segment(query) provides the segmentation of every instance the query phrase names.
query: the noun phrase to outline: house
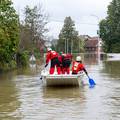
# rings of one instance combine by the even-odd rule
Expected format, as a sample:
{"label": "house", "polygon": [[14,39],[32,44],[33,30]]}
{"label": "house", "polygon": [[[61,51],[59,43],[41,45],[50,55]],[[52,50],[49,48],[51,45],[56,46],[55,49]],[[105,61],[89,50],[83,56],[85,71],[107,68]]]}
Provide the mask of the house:
{"label": "house", "polygon": [[80,35],[80,37],[83,41],[84,40],[91,38],[89,35]]}
{"label": "house", "polygon": [[102,39],[98,37],[90,37],[86,39],[85,40],[85,47],[84,45],[85,52],[95,53],[102,52]]}

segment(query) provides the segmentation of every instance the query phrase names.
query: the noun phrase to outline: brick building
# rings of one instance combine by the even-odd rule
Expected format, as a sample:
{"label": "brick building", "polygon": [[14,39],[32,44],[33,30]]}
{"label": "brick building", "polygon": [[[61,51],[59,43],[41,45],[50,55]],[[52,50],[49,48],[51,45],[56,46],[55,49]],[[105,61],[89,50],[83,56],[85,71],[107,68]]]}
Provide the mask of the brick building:
{"label": "brick building", "polygon": [[101,38],[97,37],[87,37],[89,38],[85,39],[85,44],[84,49],[85,47],[85,52],[95,53],[102,52],[102,42]]}

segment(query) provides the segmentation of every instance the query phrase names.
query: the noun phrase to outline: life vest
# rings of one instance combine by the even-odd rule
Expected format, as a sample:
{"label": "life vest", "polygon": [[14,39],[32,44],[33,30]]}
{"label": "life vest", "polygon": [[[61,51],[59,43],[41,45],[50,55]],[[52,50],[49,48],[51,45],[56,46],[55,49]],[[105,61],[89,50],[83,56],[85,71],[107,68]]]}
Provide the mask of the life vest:
{"label": "life vest", "polygon": [[72,72],[77,73],[82,70],[84,69],[84,65],[81,63],[74,61],[73,64],[72,68]]}
{"label": "life vest", "polygon": [[72,61],[70,60],[72,60],[72,55],[70,54],[62,54],[63,57],[62,58],[63,61],[68,60]]}

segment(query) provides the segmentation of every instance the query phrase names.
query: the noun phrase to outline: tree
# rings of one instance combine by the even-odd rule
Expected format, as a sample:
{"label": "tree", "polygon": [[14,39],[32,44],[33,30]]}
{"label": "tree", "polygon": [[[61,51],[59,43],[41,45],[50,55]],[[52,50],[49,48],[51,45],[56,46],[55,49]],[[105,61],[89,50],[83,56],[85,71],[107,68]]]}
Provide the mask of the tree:
{"label": "tree", "polygon": [[33,6],[35,7],[31,8],[28,6],[26,6],[24,12],[25,18],[23,24],[21,24],[21,41],[20,46],[25,49],[32,51],[34,47],[35,49],[36,45],[36,44],[43,43],[45,42],[43,42],[45,38],[45,33],[49,30],[46,27],[47,22],[48,24],[47,18],[48,20],[48,16],[42,11],[42,6],[38,7],[39,6]]}
{"label": "tree", "polygon": [[68,53],[69,52],[74,52],[78,51],[78,39],[79,41],[78,33],[75,29],[75,25],[73,20],[72,20],[70,16],[65,18],[63,27],[61,31],[60,30],[59,39],[57,45],[57,50],[59,51],[63,51]]}
{"label": "tree", "polygon": [[9,69],[10,68],[15,67],[16,63],[15,59],[15,55],[17,51],[18,47],[19,39],[19,22],[18,15],[16,13],[15,9],[13,8],[11,0],[4,0],[0,1],[0,68],[1,70],[5,69]]}
{"label": "tree", "polygon": [[111,41],[112,43],[111,39],[112,41],[111,36],[111,30],[107,20],[103,19],[100,23],[100,36],[102,39],[104,44],[103,45],[103,50],[106,52],[111,52],[111,44],[112,46]]}
{"label": "tree", "polygon": [[120,44],[120,38],[119,40],[120,36],[120,0],[113,0],[108,7],[108,10],[106,19],[104,19],[101,21],[99,27],[100,25],[100,37],[103,39],[104,43],[104,48],[105,52],[120,52],[120,49],[118,45]]}

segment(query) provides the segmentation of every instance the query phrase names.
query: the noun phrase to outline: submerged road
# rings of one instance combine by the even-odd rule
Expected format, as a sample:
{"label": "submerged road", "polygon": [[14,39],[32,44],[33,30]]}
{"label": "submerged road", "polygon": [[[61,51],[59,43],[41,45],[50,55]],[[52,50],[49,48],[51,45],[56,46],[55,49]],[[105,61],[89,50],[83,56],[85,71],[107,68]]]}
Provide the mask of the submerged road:
{"label": "submerged road", "polygon": [[[119,120],[120,118],[120,61],[112,61],[100,60],[95,56],[90,55],[85,57],[84,62],[88,71],[89,75],[94,79],[97,84],[94,88],[89,88],[88,84],[82,87],[72,88],[48,88],[44,87],[41,80],[39,79],[40,75],[40,68],[33,66],[31,68],[24,70],[19,69],[19,70],[0,75],[0,120]],[[88,79],[85,75],[84,78],[85,82],[88,83]]]}

